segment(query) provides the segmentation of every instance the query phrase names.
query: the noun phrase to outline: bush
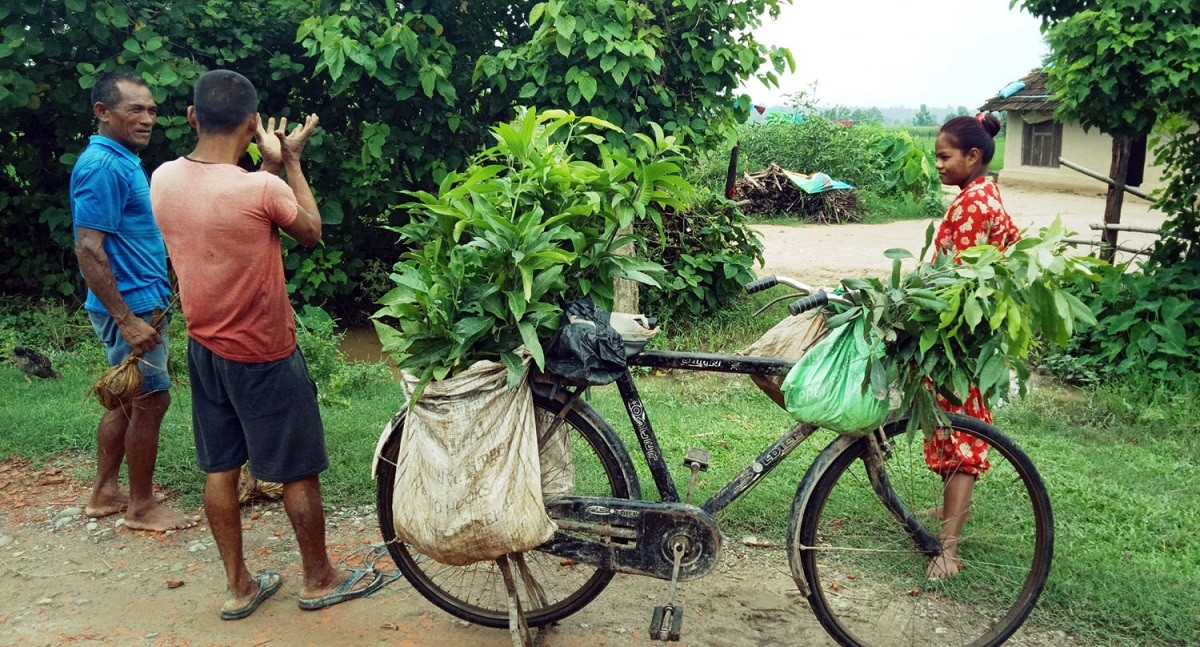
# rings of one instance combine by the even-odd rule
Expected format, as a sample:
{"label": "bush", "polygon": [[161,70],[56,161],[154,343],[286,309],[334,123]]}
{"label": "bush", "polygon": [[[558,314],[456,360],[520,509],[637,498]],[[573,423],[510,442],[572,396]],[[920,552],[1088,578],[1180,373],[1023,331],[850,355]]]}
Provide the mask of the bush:
{"label": "bush", "polygon": [[651,312],[660,318],[708,316],[730,304],[743,294],[743,285],[757,278],[754,268],[755,261],[762,263],[762,245],[748,225],[745,217],[732,202],[712,193],[703,192],[687,211],[663,213],[663,232],[645,223],[639,230],[647,238],[646,257],[668,269],[661,281],[661,289],[644,290],[644,311]]}
{"label": "bush", "polygon": [[1070,291],[1092,309],[1097,319],[1097,325],[1081,329],[1062,352],[1047,354],[1039,364],[1042,370],[1062,379],[1080,383],[1092,383],[1132,371],[1147,374],[1156,379],[1176,381],[1200,371],[1200,301],[1195,300],[1200,284],[1200,262],[1193,261],[1159,268],[1149,274],[1142,272],[1126,273],[1123,266],[1108,268],[1094,286],[1085,280],[1070,286]]}

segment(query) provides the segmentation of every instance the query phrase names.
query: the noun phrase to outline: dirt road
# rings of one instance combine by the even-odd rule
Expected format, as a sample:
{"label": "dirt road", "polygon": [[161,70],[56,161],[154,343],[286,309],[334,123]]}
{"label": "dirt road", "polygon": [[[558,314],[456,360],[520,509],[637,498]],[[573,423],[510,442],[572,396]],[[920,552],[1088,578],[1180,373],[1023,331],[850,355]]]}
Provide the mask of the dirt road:
{"label": "dirt road", "polygon": [[[891,248],[905,248],[915,254],[921,250],[929,220],[872,225],[864,224],[796,226],[761,225],[755,227],[764,241],[765,262],[760,274],[778,273],[819,285],[829,285],[843,278],[868,273],[882,273],[890,270],[891,262],[882,253]],[[1002,186],[1003,201],[1020,229],[1043,227],[1060,218],[1068,230],[1077,233],[1079,238],[1099,241],[1099,232],[1090,229],[1088,225],[1102,223],[1105,204],[1103,194],[1083,195],[1061,192],[1041,192]],[[1147,202],[1128,195],[1122,210],[1121,223],[1156,228],[1163,222],[1163,215],[1150,209]],[[1119,244],[1139,248],[1150,245],[1156,237],[1147,234],[1119,232]],[[1130,255],[1119,252],[1117,261],[1129,260]],[[1090,249],[1079,246],[1081,253]]]}
{"label": "dirt road", "polygon": [[[276,570],[284,575],[284,588],[246,620],[225,623],[217,618],[225,587],[221,563],[207,526],[163,534],[128,530],[116,516],[92,521],[81,514],[87,488],[70,476],[86,457],[72,457],[36,469],[18,460],[0,462],[0,644],[27,647],[72,645],[207,646],[383,645],[457,647],[510,647],[508,631],[472,626],[436,609],[400,579],[370,597],[312,613],[298,610],[299,557],[286,517],[279,502],[254,503],[243,510],[246,552],[253,570]],[[832,645],[789,576],[785,554],[780,547],[747,547],[748,538],[727,538],[722,564],[709,577],[680,585],[680,602],[686,608],[682,646],[735,647]],[[537,643],[545,647],[587,647],[651,644],[646,633],[653,606],[665,603],[669,586],[663,581],[618,575],[601,596],[579,613],[538,634]],[[330,510],[328,540],[332,556],[341,563],[360,567],[380,540],[372,508]],[[1042,647],[1076,643],[1072,637],[1037,623],[1037,612],[1012,644]],[[385,556],[379,570],[392,566]]]}

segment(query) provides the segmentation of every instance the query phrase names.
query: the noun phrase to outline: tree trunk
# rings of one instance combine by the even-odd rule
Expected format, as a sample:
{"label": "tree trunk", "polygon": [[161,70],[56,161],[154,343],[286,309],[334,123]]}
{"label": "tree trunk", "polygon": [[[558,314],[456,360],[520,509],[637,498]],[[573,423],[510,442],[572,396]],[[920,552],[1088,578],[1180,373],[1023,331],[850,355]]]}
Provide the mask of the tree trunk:
{"label": "tree trunk", "polygon": [[[639,313],[639,284],[635,281],[617,278],[614,282],[613,312]],[[617,250],[619,254],[632,256],[636,253],[634,243],[628,243]]]}
{"label": "tree trunk", "polygon": [[[1127,173],[1132,143],[1132,139],[1128,137],[1114,137],[1112,149],[1112,160],[1109,177],[1114,181],[1108,188],[1104,218],[1105,225],[1120,223],[1125,187],[1124,183]],[[1105,228],[1102,234],[1103,244],[1101,248],[1101,258],[1110,263],[1114,262],[1117,246],[1118,234],[1117,230]]]}

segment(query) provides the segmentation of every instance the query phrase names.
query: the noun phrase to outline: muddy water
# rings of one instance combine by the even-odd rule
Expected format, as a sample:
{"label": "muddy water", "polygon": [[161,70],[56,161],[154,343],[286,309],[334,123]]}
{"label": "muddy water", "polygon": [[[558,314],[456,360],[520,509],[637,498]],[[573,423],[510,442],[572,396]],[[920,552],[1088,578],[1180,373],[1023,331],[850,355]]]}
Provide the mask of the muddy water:
{"label": "muddy water", "polygon": [[373,327],[367,326],[347,329],[343,332],[344,336],[339,346],[340,350],[349,360],[363,362],[377,362],[384,361],[394,368],[395,363],[391,356],[383,352],[377,335]]}

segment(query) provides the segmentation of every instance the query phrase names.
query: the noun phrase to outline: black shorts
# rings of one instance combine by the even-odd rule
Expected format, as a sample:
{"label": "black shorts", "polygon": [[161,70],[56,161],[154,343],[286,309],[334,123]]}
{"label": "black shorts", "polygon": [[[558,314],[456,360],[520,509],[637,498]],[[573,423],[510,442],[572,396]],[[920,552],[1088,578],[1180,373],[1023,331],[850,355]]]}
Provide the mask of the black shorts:
{"label": "black shorts", "polygon": [[317,475],[329,466],[315,384],[309,376],[306,364],[299,348],[286,358],[265,363],[245,363],[224,359],[189,337],[188,350],[197,463],[204,472],[215,473],[237,468],[249,461],[252,476],[263,481],[286,483]]}

